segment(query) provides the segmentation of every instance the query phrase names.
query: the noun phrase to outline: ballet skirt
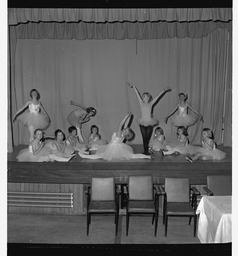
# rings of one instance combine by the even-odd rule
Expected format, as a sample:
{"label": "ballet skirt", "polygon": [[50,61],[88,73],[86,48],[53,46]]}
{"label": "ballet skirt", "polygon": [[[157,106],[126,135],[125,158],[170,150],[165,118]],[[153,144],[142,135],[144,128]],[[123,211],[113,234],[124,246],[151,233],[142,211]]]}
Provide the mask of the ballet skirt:
{"label": "ballet skirt", "polygon": [[30,103],[29,106],[29,111],[24,112],[24,113],[17,118],[26,126],[33,126],[35,131],[36,128],[37,129],[46,129],[50,125],[49,118],[43,113],[42,113],[40,104],[36,104]]}
{"label": "ballet skirt", "polygon": [[176,142],[172,142],[167,145],[166,144],[166,149],[168,150],[172,150],[180,153],[181,154],[185,154],[183,155],[190,154],[195,154],[199,151],[201,147],[192,145],[188,143],[188,140],[185,144],[185,146],[178,138],[178,141]]}
{"label": "ballet skirt", "polygon": [[202,140],[202,147],[199,148],[199,152],[203,155],[202,156],[208,157],[209,159],[218,160],[224,159],[226,157],[226,153],[218,149],[217,149],[215,145],[214,146],[212,150],[206,147],[206,146]]}
{"label": "ballet skirt", "polygon": [[167,143],[166,142],[164,139],[164,136],[159,136],[156,140],[155,138],[151,139],[151,140],[149,144],[149,146],[152,150],[157,151],[161,151],[159,150],[165,149]]}
{"label": "ballet skirt", "polygon": [[28,147],[28,148],[21,150],[17,156],[18,157],[16,157],[19,162],[47,162],[51,161],[49,155],[50,155],[52,151],[48,147],[44,146],[42,148],[38,154],[36,155],[33,154],[33,147],[31,143]]}
{"label": "ballet skirt", "polygon": [[102,145],[106,145],[107,143],[107,141],[105,140],[100,139],[99,136],[95,136],[97,137],[94,137],[93,141],[92,139],[91,142],[90,141],[89,145],[90,150],[95,150],[97,151]]}
{"label": "ballet skirt", "polygon": [[153,115],[151,113],[151,106],[147,104],[143,103],[140,103],[144,105],[141,105],[141,118],[139,119],[138,120],[139,125],[148,126],[154,126],[159,124],[159,121],[153,117]]}
{"label": "ballet skirt", "polygon": [[72,155],[72,154],[75,150],[74,149],[71,145],[67,145],[67,143],[64,151],[65,152],[60,152],[57,147],[55,143],[58,143],[55,141],[50,141],[46,143],[45,146],[47,148],[51,151],[51,154],[53,154],[59,157],[65,158],[66,156],[66,158]]}
{"label": "ballet skirt", "polygon": [[109,161],[116,160],[128,160],[132,158],[132,155],[134,155],[134,152],[132,147],[122,142],[125,139],[116,135],[118,134],[115,131],[112,135],[111,141],[107,144],[105,145],[101,145],[101,147],[97,150],[97,154],[99,157]]}
{"label": "ballet skirt", "polygon": [[197,122],[198,118],[198,117],[193,116],[187,113],[188,109],[188,107],[186,103],[184,106],[178,106],[178,114],[174,115],[174,117],[172,119],[172,125],[176,126],[177,127],[182,126],[189,127],[193,125]]}
{"label": "ballet skirt", "polygon": [[76,140],[78,139],[72,139],[68,137],[67,141],[66,139],[67,146],[66,144],[67,151],[69,148],[69,151],[71,147],[71,149],[73,148],[75,150],[81,150],[83,151],[87,149],[87,145],[83,143],[80,143]]}

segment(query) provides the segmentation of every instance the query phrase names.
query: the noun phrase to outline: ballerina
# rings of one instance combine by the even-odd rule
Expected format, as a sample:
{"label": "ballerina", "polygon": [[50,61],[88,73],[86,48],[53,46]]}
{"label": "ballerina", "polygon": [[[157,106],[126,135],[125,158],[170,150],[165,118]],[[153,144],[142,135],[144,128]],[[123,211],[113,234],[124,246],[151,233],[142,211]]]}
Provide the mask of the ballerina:
{"label": "ballerina", "polygon": [[82,124],[87,122],[90,121],[91,117],[93,117],[95,116],[97,112],[95,108],[91,107],[85,108],[82,104],[74,102],[71,99],[70,104],[78,107],[77,109],[72,111],[66,118],[68,122],[71,126],[75,126],[77,130],[77,136],[79,137],[80,143],[84,143],[84,140],[81,129],[82,129]]}
{"label": "ballerina", "polygon": [[166,144],[167,144],[165,140],[165,137],[163,129],[160,127],[156,127],[154,130],[154,134],[153,134],[149,144],[149,149],[151,152],[165,150],[166,148]]}
{"label": "ballerina", "polygon": [[134,89],[140,105],[141,114],[141,118],[138,120],[143,140],[144,154],[149,155],[148,148],[149,150],[149,142],[153,132],[153,128],[154,126],[159,124],[159,121],[153,117],[153,109],[154,107],[161,99],[167,92],[171,91],[171,88],[166,88],[159,93],[153,100],[153,98],[151,94],[147,92],[143,92],[142,97],[137,87],[132,84],[128,84],[129,87]]}
{"label": "ballerina", "polygon": [[109,161],[116,160],[120,160],[141,159],[151,159],[151,156],[143,154],[135,154],[133,148],[125,143],[124,141],[129,139],[133,137],[133,131],[128,126],[130,120],[132,116],[132,114],[128,113],[122,120],[119,125],[118,128],[117,132],[113,132],[111,140],[107,145],[103,145],[97,150],[96,154],[92,155],[85,155],[78,152],[79,156],[83,158],[92,159],[99,159],[101,158]]}
{"label": "ballerina", "polygon": [[214,140],[214,136],[212,131],[208,128],[204,128],[202,134],[202,147],[200,147],[198,148],[198,152],[195,154],[190,156],[186,156],[186,160],[193,162],[199,159],[200,158],[203,160],[220,160],[225,158],[226,157],[226,153],[218,149],[217,150],[216,144]]}
{"label": "ballerina", "polygon": [[33,141],[29,144],[28,148],[24,149],[20,151],[16,158],[20,162],[48,162],[55,161],[64,162],[68,162],[73,156],[73,155],[66,157],[57,156],[57,155],[53,153],[52,149],[45,144],[44,140],[43,131],[40,129],[36,129],[34,132],[34,137]]}
{"label": "ballerina", "polygon": [[[44,130],[48,128],[50,124],[51,121],[41,102],[39,101],[40,97],[40,93],[35,89],[31,89],[30,94],[31,100],[26,102],[24,106],[17,111],[13,118],[13,122],[15,122],[19,116],[19,119],[24,125],[28,127],[30,134],[30,143],[34,138],[34,132],[36,129],[40,129]],[[30,111],[25,111],[28,110]]]}
{"label": "ballerina", "polygon": [[[165,118],[165,122],[167,125],[168,120],[171,116],[175,114],[176,111],[178,111],[178,115],[177,113],[173,118],[172,123],[172,125],[176,127],[183,126],[186,128],[187,128],[194,125],[198,120],[200,118],[201,121],[204,122],[203,117],[201,114],[191,107],[191,105],[187,103],[188,95],[184,93],[180,93],[178,94],[179,98],[179,102],[172,112],[168,114],[169,115]],[[188,109],[192,110],[197,116],[197,117],[191,116],[193,115],[188,114]]]}
{"label": "ballerina", "polygon": [[101,139],[101,134],[99,134],[99,127],[96,125],[92,125],[90,129],[91,132],[88,138],[88,146],[90,151],[94,151],[99,149],[102,145],[106,145],[108,141]]}

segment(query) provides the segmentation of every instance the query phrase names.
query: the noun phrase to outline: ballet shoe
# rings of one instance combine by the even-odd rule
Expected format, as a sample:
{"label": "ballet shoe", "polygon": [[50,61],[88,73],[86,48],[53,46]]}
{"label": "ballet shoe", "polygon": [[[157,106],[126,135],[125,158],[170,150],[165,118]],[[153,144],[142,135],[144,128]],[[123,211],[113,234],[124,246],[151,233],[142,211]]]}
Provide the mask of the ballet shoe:
{"label": "ballet shoe", "polygon": [[191,163],[193,163],[193,161],[191,157],[187,156],[184,158],[189,161]]}

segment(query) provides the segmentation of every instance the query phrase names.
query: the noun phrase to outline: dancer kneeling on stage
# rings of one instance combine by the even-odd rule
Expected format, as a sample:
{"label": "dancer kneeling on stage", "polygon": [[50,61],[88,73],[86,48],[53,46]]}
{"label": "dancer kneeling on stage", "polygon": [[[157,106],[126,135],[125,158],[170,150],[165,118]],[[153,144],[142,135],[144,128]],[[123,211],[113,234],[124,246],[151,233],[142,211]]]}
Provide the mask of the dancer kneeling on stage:
{"label": "dancer kneeling on stage", "polygon": [[124,143],[125,140],[130,140],[133,136],[133,132],[128,126],[130,120],[133,114],[129,113],[128,113],[119,124],[118,131],[113,133],[112,136],[111,140],[108,145],[103,145],[97,150],[96,154],[92,155],[84,155],[79,152],[78,154],[83,158],[94,159],[99,159],[101,158],[109,161],[114,160],[127,160],[139,158],[142,159],[151,159],[151,156],[150,156],[143,154],[135,154],[132,147]]}
{"label": "dancer kneeling on stage", "polygon": [[202,132],[202,147],[200,147],[198,148],[198,152],[192,156],[186,156],[186,160],[190,161],[191,162],[198,160],[200,158],[203,160],[220,160],[226,157],[226,153],[216,148],[216,144],[214,140],[214,136],[212,131],[208,128],[204,128]]}
{"label": "dancer kneeling on stage", "polygon": [[20,162],[48,162],[52,161],[67,162],[72,158],[72,155],[67,157],[58,156],[57,154],[54,154],[52,148],[46,145],[44,141],[43,135],[43,131],[40,129],[36,129],[34,132],[34,137],[33,141],[29,144],[28,148],[20,151],[16,159]]}

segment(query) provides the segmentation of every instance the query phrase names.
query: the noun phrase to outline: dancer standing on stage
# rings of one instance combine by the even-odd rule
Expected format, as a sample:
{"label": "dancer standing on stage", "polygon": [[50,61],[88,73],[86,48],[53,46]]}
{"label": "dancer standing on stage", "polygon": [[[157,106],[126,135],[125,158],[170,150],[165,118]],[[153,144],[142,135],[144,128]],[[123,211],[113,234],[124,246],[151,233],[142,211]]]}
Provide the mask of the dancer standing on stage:
{"label": "dancer standing on stage", "polygon": [[226,157],[226,153],[216,148],[216,144],[214,140],[214,136],[212,131],[208,128],[204,128],[202,134],[202,147],[199,147],[198,151],[195,155],[191,156],[187,156],[186,159],[191,162],[198,160],[200,158],[203,160],[220,160]]}
{"label": "dancer standing on stage", "polygon": [[[178,115],[177,113],[173,118],[172,123],[172,125],[176,127],[183,126],[186,128],[187,128],[194,125],[198,120],[200,117],[200,119],[203,123],[203,116],[198,112],[192,108],[190,104],[187,103],[188,95],[184,93],[180,93],[178,94],[179,100],[179,102],[172,112],[168,114],[168,115],[165,119],[165,123],[167,124],[168,119],[177,111],[178,111]],[[193,115],[188,114],[188,109],[192,110],[197,116],[197,117],[191,116]]]}
{"label": "dancer standing on stage", "polygon": [[83,143],[84,141],[81,130],[82,128],[82,124],[88,122],[91,118],[95,116],[97,112],[95,108],[91,107],[86,108],[82,105],[79,103],[75,103],[75,102],[71,100],[70,103],[70,104],[78,107],[78,109],[74,110],[70,113],[66,119],[71,126],[75,126],[77,130],[77,136],[79,137],[80,143]]}
{"label": "dancer standing on stage", "polygon": [[72,157],[72,155],[68,157],[62,157],[55,155],[50,147],[45,146],[45,144],[43,136],[43,131],[40,129],[36,129],[34,132],[34,140],[30,143],[28,148],[26,149],[21,150],[16,158],[20,162],[47,162],[51,161],[68,162]]}
{"label": "dancer standing on stage", "polygon": [[28,127],[30,134],[30,143],[34,138],[34,132],[36,129],[40,129],[44,130],[49,127],[51,121],[41,102],[39,101],[40,97],[40,93],[35,89],[31,89],[30,94],[31,100],[26,102],[24,106],[18,110],[14,116],[13,121],[14,122],[16,121],[19,116],[19,119],[24,125]]}
{"label": "dancer standing on stage", "polygon": [[123,142],[126,138],[126,140],[130,140],[133,136],[133,132],[128,126],[132,117],[132,114],[128,113],[119,124],[117,132],[113,132],[111,140],[108,145],[103,145],[97,150],[96,154],[92,155],[84,155],[79,152],[78,154],[83,158],[94,159],[99,159],[101,158],[109,161],[114,160],[120,160],[141,159],[145,158],[146,159],[151,159],[151,157],[147,155],[143,154],[135,154],[132,147],[128,145]]}
{"label": "dancer standing on stage", "polygon": [[163,90],[153,99],[152,95],[150,93],[146,92],[144,92],[141,97],[141,95],[137,87],[132,84],[129,84],[129,87],[134,89],[135,92],[139,102],[141,111],[141,118],[138,120],[143,140],[144,154],[149,155],[148,148],[149,150],[149,143],[151,136],[153,132],[153,128],[154,126],[159,124],[159,121],[154,118],[153,115],[153,109],[154,107],[167,92],[171,91],[171,88],[167,88]]}

